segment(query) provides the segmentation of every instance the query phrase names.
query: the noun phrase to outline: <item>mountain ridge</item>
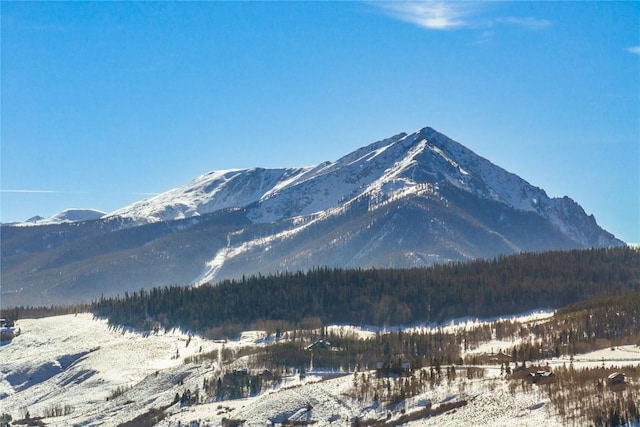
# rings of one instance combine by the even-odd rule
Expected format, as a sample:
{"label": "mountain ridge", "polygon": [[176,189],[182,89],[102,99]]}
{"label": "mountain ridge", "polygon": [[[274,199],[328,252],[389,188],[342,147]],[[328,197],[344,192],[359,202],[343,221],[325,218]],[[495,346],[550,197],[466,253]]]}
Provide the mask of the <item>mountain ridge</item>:
{"label": "mountain ridge", "polygon": [[47,218],[37,215],[26,220],[26,221],[2,224],[9,226],[29,226],[46,225],[77,222],[88,221],[99,219],[106,215],[107,213],[96,209],[76,208],[68,208]]}
{"label": "mountain ridge", "polygon": [[3,291],[7,296],[42,287],[59,296],[65,288],[87,297],[173,283],[192,284],[278,271],[303,270],[319,266],[364,268],[381,267],[405,268],[521,252],[618,246],[624,243],[598,226],[593,215],[589,215],[570,197],[555,198],[434,129],[426,127],[412,133],[400,133],[364,146],[333,161],[305,167],[231,169],[206,173],[181,186],[104,215],[100,219],[77,223],[72,231],[63,224],[43,226],[41,230],[3,232]]}
{"label": "mountain ridge", "polygon": [[[136,224],[158,220],[180,219],[210,213],[220,209],[245,207],[258,202],[263,211],[254,210],[250,217],[256,222],[267,222],[280,220],[288,216],[309,215],[332,208],[350,196],[360,196],[366,193],[381,194],[392,192],[399,187],[405,189],[419,183],[433,183],[432,174],[436,182],[445,180],[461,189],[499,200],[517,209],[545,214],[545,210],[552,209],[546,215],[567,232],[572,232],[562,218],[567,209],[576,208],[566,196],[562,198],[551,198],[541,189],[530,184],[518,176],[499,167],[455,141],[428,126],[411,134],[401,133],[389,138],[378,141],[356,150],[335,161],[308,167],[275,169],[253,168],[210,172],[180,187],[109,213],[106,217],[134,218]],[[396,170],[386,169],[387,175],[376,181],[363,179],[371,170],[370,163],[385,154],[389,149],[401,152],[392,159]],[[316,197],[312,201],[308,196],[311,191],[290,191],[306,185],[317,187],[316,180],[322,176],[328,181],[322,190],[327,194],[330,186],[343,185],[342,192],[333,197]],[[423,161],[418,163],[428,166],[409,175],[401,173],[411,166],[411,159],[403,153],[421,156]],[[196,203],[189,203],[188,193],[193,193],[203,184],[203,192],[213,196],[198,203],[199,196],[195,196]],[[229,194],[236,190],[240,184],[253,188],[258,185],[257,191],[252,193],[240,192],[245,198],[233,197]],[[274,202],[275,196],[283,196],[291,192],[289,199],[305,196],[303,200],[294,201],[288,200],[284,208],[281,201]],[[350,176],[337,183],[332,178],[339,174],[341,170]],[[373,185],[362,192],[357,189],[366,185]],[[583,243],[587,242],[577,233],[572,233]],[[479,169],[480,174],[471,174],[467,171]],[[241,183],[235,183],[242,174],[245,178]],[[422,174],[421,178],[416,182],[416,174]],[[417,152],[411,152],[409,148],[418,148]],[[441,174],[446,167],[450,173]]]}

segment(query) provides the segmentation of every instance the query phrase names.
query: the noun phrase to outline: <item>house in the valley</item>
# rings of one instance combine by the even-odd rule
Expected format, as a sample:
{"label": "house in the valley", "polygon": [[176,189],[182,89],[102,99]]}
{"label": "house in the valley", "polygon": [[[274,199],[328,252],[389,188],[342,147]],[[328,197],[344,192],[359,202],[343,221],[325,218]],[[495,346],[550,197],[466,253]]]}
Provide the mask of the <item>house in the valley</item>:
{"label": "house in the valley", "polygon": [[531,378],[533,383],[539,383],[553,376],[553,374],[551,371],[539,370],[535,372],[532,372],[529,374]]}
{"label": "house in the valley", "polygon": [[384,362],[380,361],[376,362],[376,378],[391,377],[406,377],[410,375],[413,371],[412,367],[411,362],[404,360],[392,362]]}
{"label": "house in the valley", "polygon": [[624,384],[625,382],[626,375],[623,373],[618,372],[614,372],[607,377],[607,384],[610,385]]}
{"label": "house in the valley", "polygon": [[10,326],[6,319],[0,319],[0,341],[10,341],[16,336],[20,334],[20,330],[15,328],[16,327],[12,325]]}

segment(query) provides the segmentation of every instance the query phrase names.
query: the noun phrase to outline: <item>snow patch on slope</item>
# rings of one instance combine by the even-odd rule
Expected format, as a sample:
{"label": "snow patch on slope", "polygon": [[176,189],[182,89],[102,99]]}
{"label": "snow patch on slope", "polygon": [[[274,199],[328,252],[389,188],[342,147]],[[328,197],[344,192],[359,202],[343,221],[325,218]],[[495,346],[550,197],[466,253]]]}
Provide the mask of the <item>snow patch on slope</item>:
{"label": "snow patch on slope", "polygon": [[294,181],[313,168],[274,169],[255,168],[251,169],[234,169],[210,172],[182,186],[108,214],[107,218],[119,217],[132,219],[137,223],[141,223],[163,221],[188,218],[230,208],[240,208],[245,207],[262,199],[279,186]]}

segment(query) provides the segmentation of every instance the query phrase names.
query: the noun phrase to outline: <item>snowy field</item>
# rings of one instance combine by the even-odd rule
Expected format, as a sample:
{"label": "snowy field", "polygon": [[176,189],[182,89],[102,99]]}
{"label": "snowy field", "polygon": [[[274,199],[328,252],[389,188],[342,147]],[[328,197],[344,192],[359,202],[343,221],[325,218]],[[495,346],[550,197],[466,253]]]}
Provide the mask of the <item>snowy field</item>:
{"label": "snowy field", "polygon": [[[16,322],[22,333],[11,342],[0,347],[0,414],[7,413],[15,419],[41,417],[59,410],[59,416],[49,416],[41,420],[48,426],[117,426],[151,410],[165,408],[166,417],[159,426],[183,426],[197,420],[201,425],[221,425],[223,419],[244,420],[246,426],[263,426],[286,419],[317,425],[350,425],[355,417],[365,420],[386,419],[393,420],[422,409],[430,402],[434,410],[458,403],[459,407],[406,424],[412,426],[458,426],[463,425],[522,426],[561,425],[547,399],[533,387],[531,391],[513,393],[507,380],[501,378],[499,367],[488,367],[483,379],[467,379],[463,374],[450,382],[444,381],[430,391],[408,399],[392,408],[362,403],[352,398],[353,374],[331,375],[312,371],[302,380],[297,376],[286,377],[281,385],[251,398],[181,407],[173,403],[176,393],[202,388],[204,380],[220,373],[219,363],[185,364],[183,358],[217,349],[268,345],[268,338],[261,331],[245,332],[240,340],[221,343],[173,331],[155,334],[110,328],[105,320],[94,319],[91,314],[77,314],[33,320],[23,319]],[[640,347],[625,346],[577,356],[573,360],[574,366],[640,364]],[[569,363],[568,359],[553,359],[550,364]],[[358,330],[364,335],[374,332]]]}
{"label": "snowy field", "polygon": [[[14,419],[22,419],[28,410],[30,417],[41,416],[49,409],[70,405],[74,410],[69,416],[46,419],[46,425],[66,426],[81,423],[87,425],[116,425],[129,420],[153,406],[170,403],[176,392],[174,387],[181,377],[195,376],[206,369],[183,364],[183,358],[200,350],[209,351],[219,345],[193,336],[187,348],[188,336],[175,332],[154,335],[111,329],[105,320],[94,320],[91,313],[51,317],[37,320],[24,319],[15,323],[22,331],[11,343],[0,347],[0,413],[10,413]],[[106,399],[118,389],[129,390],[116,399]]]}

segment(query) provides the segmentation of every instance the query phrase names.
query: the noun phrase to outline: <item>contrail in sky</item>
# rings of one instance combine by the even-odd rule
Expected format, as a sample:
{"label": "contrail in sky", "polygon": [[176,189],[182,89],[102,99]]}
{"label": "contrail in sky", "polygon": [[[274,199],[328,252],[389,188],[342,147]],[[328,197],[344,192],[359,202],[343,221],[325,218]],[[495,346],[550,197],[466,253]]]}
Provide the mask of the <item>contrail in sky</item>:
{"label": "contrail in sky", "polygon": [[72,193],[67,191],[51,190],[41,190],[19,189],[0,189],[1,194],[2,193],[66,193]]}
{"label": "contrail in sky", "polygon": [[[87,191],[78,191],[56,190],[48,190],[26,189],[0,189],[0,193],[15,193],[38,194],[91,194]],[[161,193],[156,192],[127,192],[126,194],[130,195],[134,195],[153,196]]]}

